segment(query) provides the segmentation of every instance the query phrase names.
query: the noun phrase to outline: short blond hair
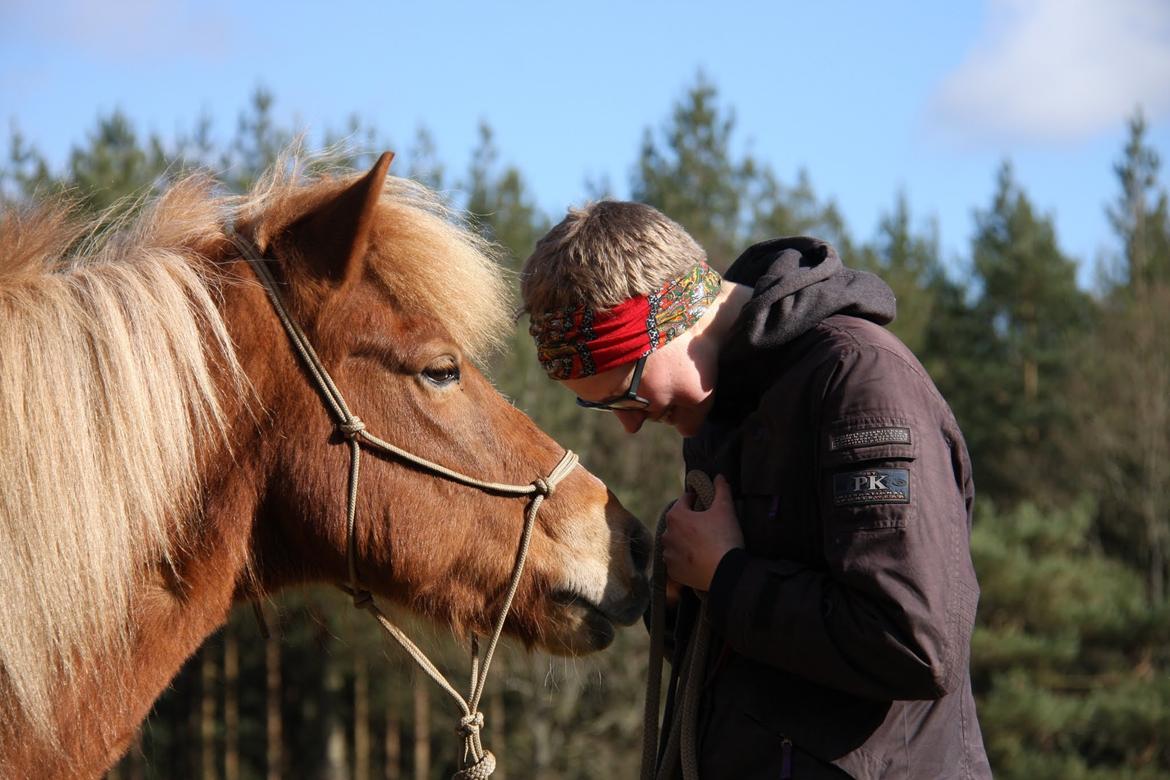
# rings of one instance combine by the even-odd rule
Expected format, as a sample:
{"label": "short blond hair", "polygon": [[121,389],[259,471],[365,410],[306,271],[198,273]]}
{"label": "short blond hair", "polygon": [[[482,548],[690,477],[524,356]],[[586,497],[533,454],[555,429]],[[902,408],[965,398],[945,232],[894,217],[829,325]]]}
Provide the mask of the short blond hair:
{"label": "short blond hair", "polygon": [[651,206],[633,202],[603,200],[570,210],[565,218],[541,238],[522,270],[521,289],[525,311],[533,316],[565,308],[583,306],[600,310],[609,309],[635,296],[648,294],[658,289],[668,280],[683,273],[705,259],[705,251],[681,226]]}

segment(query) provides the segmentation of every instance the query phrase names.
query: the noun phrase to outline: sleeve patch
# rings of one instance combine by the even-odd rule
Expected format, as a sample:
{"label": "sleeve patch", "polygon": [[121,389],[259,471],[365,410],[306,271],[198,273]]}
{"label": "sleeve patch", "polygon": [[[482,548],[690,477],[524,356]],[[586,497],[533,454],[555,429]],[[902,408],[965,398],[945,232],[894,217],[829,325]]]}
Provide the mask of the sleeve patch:
{"label": "sleeve patch", "polygon": [[886,444],[911,444],[910,429],[907,427],[882,427],[855,431],[831,436],[830,441],[830,451],[834,452],[840,450],[866,446]]}
{"label": "sleeve patch", "polygon": [[850,506],[874,504],[906,504],[910,502],[909,469],[867,469],[833,475],[833,498],[835,506]]}

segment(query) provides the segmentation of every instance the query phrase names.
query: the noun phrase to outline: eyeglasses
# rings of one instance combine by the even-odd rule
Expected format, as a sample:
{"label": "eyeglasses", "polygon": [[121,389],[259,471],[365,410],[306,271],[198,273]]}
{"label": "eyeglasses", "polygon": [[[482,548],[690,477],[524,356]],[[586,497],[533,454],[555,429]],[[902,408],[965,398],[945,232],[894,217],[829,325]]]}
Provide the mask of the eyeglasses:
{"label": "eyeglasses", "polygon": [[608,398],[601,401],[588,401],[578,397],[576,401],[577,405],[583,408],[601,411],[621,411],[642,410],[649,406],[649,400],[636,395],[646,361],[648,356],[643,356],[636,362],[630,385],[624,394]]}

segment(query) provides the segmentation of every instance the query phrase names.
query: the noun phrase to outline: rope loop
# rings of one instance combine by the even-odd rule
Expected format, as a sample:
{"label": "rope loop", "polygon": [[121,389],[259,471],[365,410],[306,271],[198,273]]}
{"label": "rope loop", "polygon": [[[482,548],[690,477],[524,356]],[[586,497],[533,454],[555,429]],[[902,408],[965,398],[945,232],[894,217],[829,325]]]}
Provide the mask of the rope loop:
{"label": "rope loop", "polygon": [[351,415],[348,419],[337,424],[337,428],[343,437],[350,440],[354,440],[360,437],[361,433],[366,430],[365,424],[359,417]]}
{"label": "rope loop", "polygon": [[494,772],[496,768],[496,760],[491,751],[484,750],[483,756],[473,764],[458,771],[452,776],[452,780],[487,780]]}
{"label": "rope loop", "polygon": [[465,738],[474,736],[480,732],[484,724],[484,717],[482,712],[477,711],[461,717],[456,732]]}

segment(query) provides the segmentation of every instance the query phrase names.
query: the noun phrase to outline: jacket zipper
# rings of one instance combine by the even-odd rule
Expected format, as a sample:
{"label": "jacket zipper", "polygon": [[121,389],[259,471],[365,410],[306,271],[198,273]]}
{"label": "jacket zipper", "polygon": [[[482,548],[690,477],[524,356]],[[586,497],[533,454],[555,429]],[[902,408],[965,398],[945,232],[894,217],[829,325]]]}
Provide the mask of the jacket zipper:
{"label": "jacket zipper", "polygon": [[780,780],[791,780],[792,776],[792,742],[787,738],[783,738],[781,744],[781,759]]}

